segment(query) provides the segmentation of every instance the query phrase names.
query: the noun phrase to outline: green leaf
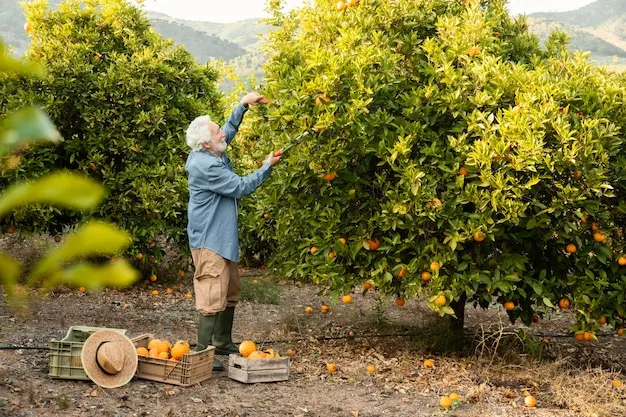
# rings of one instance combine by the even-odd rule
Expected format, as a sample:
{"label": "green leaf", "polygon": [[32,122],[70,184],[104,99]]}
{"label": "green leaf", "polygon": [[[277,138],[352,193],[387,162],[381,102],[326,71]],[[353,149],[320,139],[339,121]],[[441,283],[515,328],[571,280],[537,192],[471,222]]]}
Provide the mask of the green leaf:
{"label": "green leaf", "polygon": [[78,257],[93,255],[113,255],[122,252],[132,241],[129,235],[125,232],[118,230],[114,226],[100,222],[91,222],[81,227],[74,233],[68,236],[63,244],[56,249],[49,252],[42,261],[37,264],[30,277],[30,281],[34,282],[43,276],[54,273],[61,269],[64,264]]}
{"label": "green leaf", "polygon": [[35,108],[27,108],[18,111],[8,116],[0,125],[0,156],[6,155],[14,149],[23,144],[32,142],[43,141],[57,143],[62,141],[61,135],[44,112]]}
{"label": "green leaf", "polygon": [[74,286],[83,286],[89,289],[96,290],[105,287],[123,288],[132,284],[140,278],[139,272],[132,267],[129,263],[124,260],[119,261],[100,266],[96,266],[81,262],[56,274],[53,279],[46,281],[46,286],[50,287],[64,284]]}
{"label": "green leaf", "polygon": [[22,74],[43,75],[45,71],[43,67],[37,64],[32,63],[18,60],[11,58],[8,54],[4,46],[0,41],[0,72],[10,73],[17,74]]}
{"label": "green leaf", "polygon": [[0,282],[3,286],[6,294],[6,299],[12,307],[19,308],[26,305],[27,294],[16,291],[16,287],[19,277],[21,271],[21,267],[18,261],[6,253],[0,252]]}
{"label": "green leaf", "polygon": [[545,306],[552,308],[556,308],[555,307],[552,303],[547,297],[543,297],[542,299]]}
{"label": "green leaf", "polygon": [[62,172],[58,172],[40,178],[33,181],[16,184],[8,188],[5,193],[0,195],[0,219],[13,209],[25,205],[37,203],[44,203],[65,208],[80,210],[86,210],[95,206],[101,201],[105,194],[104,188],[99,184],[88,178],[74,174]]}

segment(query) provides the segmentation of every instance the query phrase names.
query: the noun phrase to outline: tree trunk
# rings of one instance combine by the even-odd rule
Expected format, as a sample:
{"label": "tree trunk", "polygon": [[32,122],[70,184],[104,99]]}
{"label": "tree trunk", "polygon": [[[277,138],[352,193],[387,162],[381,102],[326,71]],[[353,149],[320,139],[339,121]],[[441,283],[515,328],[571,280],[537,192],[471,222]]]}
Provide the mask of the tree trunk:
{"label": "tree trunk", "polygon": [[449,330],[456,334],[462,335],[464,328],[464,319],[465,307],[467,298],[466,294],[462,294],[458,301],[454,300],[450,303],[450,306],[454,311],[456,317],[449,317]]}

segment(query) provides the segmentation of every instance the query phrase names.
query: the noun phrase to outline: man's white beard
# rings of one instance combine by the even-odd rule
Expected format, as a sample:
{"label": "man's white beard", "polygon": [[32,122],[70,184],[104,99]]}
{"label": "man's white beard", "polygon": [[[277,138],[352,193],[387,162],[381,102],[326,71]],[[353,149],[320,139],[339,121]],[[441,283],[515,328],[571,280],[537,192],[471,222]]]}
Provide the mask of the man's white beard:
{"label": "man's white beard", "polygon": [[221,154],[224,153],[227,147],[227,144],[225,140],[223,139],[222,141],[216,144],[217,143],[213,142],[212,145],[215,151],[216,152]]}

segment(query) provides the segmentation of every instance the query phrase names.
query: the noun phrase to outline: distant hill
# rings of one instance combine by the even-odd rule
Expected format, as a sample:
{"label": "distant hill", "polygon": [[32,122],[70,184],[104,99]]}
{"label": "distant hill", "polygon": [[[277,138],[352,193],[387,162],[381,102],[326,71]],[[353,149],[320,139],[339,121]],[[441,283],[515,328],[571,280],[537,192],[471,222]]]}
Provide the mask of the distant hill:
{"label": "distant hill", "polygon": [[568,33],[572,39],[570,49],[587,51],[591,52],[591,57],[597,64],[611,66],[622,66],[626,64],[626,0],[599,0],[574,11],[549,13],[534,13],[529,16],[529,30],[537,35],[542,41],[546,40],[552,30],[557,28]]}
{"label": "distant hill", "polygon": [[246,53],[246,50],[239,45],[228,40],[222,39],[218,37],[195,29],[189,25],[182,24],[178,22],[159,19],[151,19],[151,22],[156,32],[160,34],[167,39],[171,39],[178,44],[183,45],[200,63],[208,62],[212,58],[217,58],[229,61]]}

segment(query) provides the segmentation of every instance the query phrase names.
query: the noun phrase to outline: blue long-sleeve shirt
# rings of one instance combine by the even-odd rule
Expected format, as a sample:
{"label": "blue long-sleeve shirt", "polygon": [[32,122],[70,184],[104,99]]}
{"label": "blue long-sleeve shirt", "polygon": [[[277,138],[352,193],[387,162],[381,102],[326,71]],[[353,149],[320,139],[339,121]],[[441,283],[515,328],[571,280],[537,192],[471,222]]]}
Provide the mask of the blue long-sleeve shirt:
{"label": "blue long-sleeve shirt", "polygon": [[[246,176],[242,177],[233,172],[230,160],[225,152],[220,157],[203,149],[199,151],[194,151],[189,154],[185,168],[188,175],[189,201],[188,210],[188,233],[190,248],[195,249],[205,248],[214,251],[226,259],[239,262],[238,224],[237,219],[237,200],[244,196],[251,194],[271,173],[272,165],[266,161],[261,168]],[[229,145],[237,132],[247,108],[239,104],[233,111],[223,128],[226,141]]]}

